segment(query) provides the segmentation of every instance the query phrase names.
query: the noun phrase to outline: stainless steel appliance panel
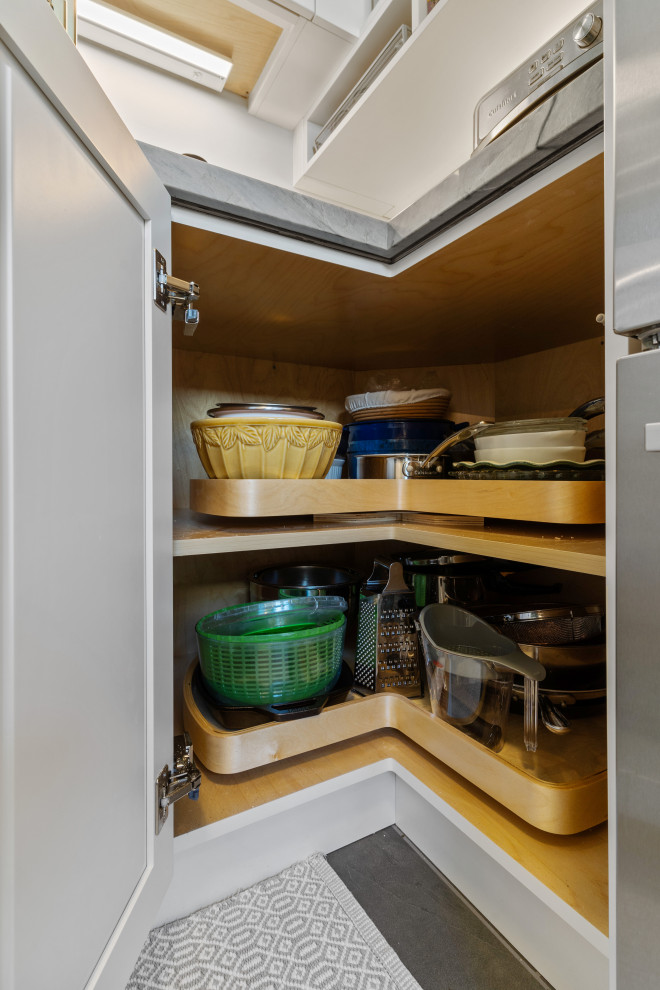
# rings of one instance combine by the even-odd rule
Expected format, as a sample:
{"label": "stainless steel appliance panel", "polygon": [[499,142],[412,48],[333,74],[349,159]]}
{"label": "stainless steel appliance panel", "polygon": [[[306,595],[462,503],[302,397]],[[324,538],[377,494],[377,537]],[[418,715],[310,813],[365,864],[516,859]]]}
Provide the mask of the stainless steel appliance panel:
{"label": "stainless steel appliance panel", "polygon": [[614,88],[615,255],[614,260],[614,327],[616,332],[641,336],[660,327],[660,124],[660,3],[656,0],[616,0],[614,30],[615,83]]}
{"label": "stainless steel appliance panel", "polygon": [[618,363],[617,502],[616,713],[617,735],[617,872],[616,883],[617,917],[616,945],[618,990],[646,990],[657,983],[660,966],[660,751],[660,558],[658,534],[658,496],[660,492],[660,450],[646,450],[646,423],[660,423],[660,351],[651,351],[621,359]]}
{"label": "stainless steel appliance panel", "polygon": [[474,118],[474,145],[475,151],[489,143],[565,83],[603,56],[603,1],[597,0],[541,48],[480,100],[475,109]]}

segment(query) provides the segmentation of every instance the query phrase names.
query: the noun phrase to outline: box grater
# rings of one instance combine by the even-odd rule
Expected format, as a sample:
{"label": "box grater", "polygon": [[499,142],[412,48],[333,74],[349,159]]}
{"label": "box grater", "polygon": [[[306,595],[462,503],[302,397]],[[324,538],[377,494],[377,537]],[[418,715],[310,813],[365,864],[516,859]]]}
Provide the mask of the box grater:
{"label": "box grater", "polygon": [[372,574],[362,586],[360,594],[355,672],[355,686],[375,692],[391,690],[409,697],[422,696],[419,642],[415,622],[419,612],[414,593],[405,582],[401,563],[376,560]]}

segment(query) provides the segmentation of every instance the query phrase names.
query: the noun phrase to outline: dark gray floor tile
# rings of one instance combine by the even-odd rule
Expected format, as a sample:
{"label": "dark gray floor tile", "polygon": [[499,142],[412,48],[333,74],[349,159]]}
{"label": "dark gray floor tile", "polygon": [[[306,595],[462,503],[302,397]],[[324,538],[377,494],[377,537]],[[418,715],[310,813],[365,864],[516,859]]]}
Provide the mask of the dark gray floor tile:
{"label": "dark gray floor tile", "polygon": [[401,834],[392,827],[331,853],[328,861],[424,990],[546,990],[548,985],[533,974],[473,909],[468,906]]}

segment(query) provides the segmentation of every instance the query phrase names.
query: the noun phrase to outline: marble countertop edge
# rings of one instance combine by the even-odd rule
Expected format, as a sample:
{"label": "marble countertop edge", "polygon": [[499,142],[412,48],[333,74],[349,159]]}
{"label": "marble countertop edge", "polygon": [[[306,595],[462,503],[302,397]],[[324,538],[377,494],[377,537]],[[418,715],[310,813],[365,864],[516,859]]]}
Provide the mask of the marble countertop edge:
{"label": "marble countertop edge", "polygon": [[602,62],[597,62],[553,94],[490,144],[484,147],[393,220],[378,219],[304,194],[141,142],[140,146],[177,205],[197,208],[211,214],[392,264],[433,236],[475,212],[601,131],[603,126],[603,83]]}

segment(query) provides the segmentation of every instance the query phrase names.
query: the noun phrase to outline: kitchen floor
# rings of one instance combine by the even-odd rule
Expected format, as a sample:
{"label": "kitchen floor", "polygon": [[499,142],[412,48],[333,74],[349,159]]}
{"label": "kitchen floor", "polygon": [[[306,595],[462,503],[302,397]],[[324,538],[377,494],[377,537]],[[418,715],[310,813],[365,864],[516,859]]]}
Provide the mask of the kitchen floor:
{"label": "kitchen floor", "polygon": [[547,982],[541,978],[396,828],[393,826],[327,855],[329,863],[424,990],[553,990]]}

